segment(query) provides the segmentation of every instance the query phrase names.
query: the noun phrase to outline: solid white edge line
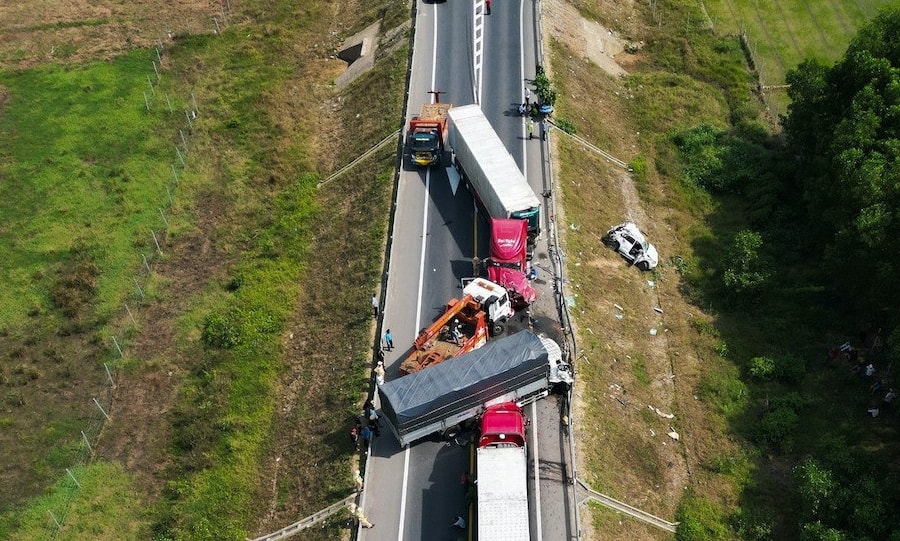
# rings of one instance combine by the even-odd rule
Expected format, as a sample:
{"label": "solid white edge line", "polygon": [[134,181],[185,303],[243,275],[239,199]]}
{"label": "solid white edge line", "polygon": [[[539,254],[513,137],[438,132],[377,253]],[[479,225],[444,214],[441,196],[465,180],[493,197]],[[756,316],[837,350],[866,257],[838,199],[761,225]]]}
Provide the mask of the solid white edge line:
{"label": "solid white edge line", "polygon": [[531,418],[534,420],[532,434],[532,449],[535,489],[535,517],[536,541],[542,541],[542,521],[541,508],[540,485],[540,475],[538,453],[537,420],[536,402],[531,402]]}
{"label": "solid white edge line", "polygon": [[[430,189],[430,169],[427,169],[423,204],[423,224],[418,287],[417,296],[414,334],[418,332],[420,322],[424,276],[424,266],[426,250],[428,207],[428,196]],[[402,541],[404,532],[406,500],[409,478],[410,448],[407,444],[404,449],[404,462],[401,492],[399,523],[397,539]],[[433,5],[433,30],[431,86],[428,90],[435,90],[437,42],[437,8]]]}
{"label": "solid white edge line", "polygon": [[[420,262],[420,273],[417,296],[416,309],[416,329],[419,329],[422,300],[422,296],[424,277],[424,266],[426,249],[428,206],[428,195],[430,188],[430,169],[426,170],[425,195],[424,199],[422,240]],[[404,447],[404,462],[403,477],[401,493],[398,540],[402,541],[405,517],[406,499],[409,475],[410,445]]]}
{"label": "solid white edge line", "polygon": [[[525,55],[523,30],[524,18],[524,0],[520,0],[520,15],[519,32],[520,54],[520,85],[523,89],[522,99],[520,103],[524,103],[524,94],[525,82],[524,75],[525,71],[524,66],[524,59]],[[528,176],[527,172],[528,168],[527,163],[527,151],[526,124],[528,116],[528,112],[526,112],[526,116],[522,118],[522,123],[521,136],[522,134],[523,175],[527,181]]]}

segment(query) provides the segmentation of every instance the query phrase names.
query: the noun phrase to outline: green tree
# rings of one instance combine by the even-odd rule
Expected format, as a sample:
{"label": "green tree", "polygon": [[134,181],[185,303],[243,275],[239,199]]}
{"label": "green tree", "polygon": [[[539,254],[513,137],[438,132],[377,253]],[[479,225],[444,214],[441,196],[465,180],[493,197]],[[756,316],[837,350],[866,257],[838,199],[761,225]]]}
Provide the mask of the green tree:
{"label": "green tree", "polygon": [[729,265],[726,269],[723,276],[724,283],[729,291],[739,294],[758,292],[766,286],[771,275],[769,263],[761,253],[763,242],[761,235],[755,231],[743,230],[736,235],[726,256]]}
{"label": "green tree", "polygon": [[841,60],[830,67],[809,60],[788,74],[789,93],[792,103],[783,124],[792,149],[799,159],[798,179],[806,209],[806,221],[814,242],[813,249],[822,255],[834,286],[869,309],[895,306],[900,298],[900,286],[895,279],[900,267],[900,259],[893,256],[900,247],[900,94],[900,7],[883,11],[860,31]]}
{"label": "green tree", "polygon": [[843,531],[828,527],[819,522],[813,523],[806,523],[802,525],[801,530],[800,541],[845,541],[849,538]]}
{"label": "green tree", "polygon": [[813,458],[809,458],[795,468],[794,473],[796,488],[802,502],[804,515],[810,519],[818,519],[822,513],[830,508],[832,498],[836,489],[836,483],[832,472]]}

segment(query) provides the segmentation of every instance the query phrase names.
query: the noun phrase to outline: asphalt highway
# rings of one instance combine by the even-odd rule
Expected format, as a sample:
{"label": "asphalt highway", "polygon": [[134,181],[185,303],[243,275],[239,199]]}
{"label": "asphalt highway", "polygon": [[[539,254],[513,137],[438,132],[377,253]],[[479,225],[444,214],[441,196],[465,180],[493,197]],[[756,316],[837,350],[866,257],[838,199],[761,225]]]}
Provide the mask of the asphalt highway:
{"label": "asphalt highway", "polygon": [[[491,15],[484,17],[484,55],[481,82],[474,75],[473,2],[456,0],[439,3],[419,3],[417,7],[408,104],[408,118],[418,113],[421,104],[433,100],[428,90],[440,90],[440,101],[460,105],[479,103],[487,116],[539,196],[547,189],[547,152],[536,128],[536,141],[527,141],[523,117],[518,116],[517,107],[523,100],[526,81],[534,76],[538,47],[534,33],[537,4],[515,0],[494,0]],[[395,349],[384,354],[388,380],[398,377],[398,364],[409,352],[415,336],[441,313],[449,298],[461,296],[460,279],[473,275],[472,258],[487,256],[487,222],[477,214],[471,194],[463,186],[454,191],[443,166],[423,169],[405,166],[400,176],[394,223],[382,327],[392,332]],[[402,449],[388,429],[372,443],[366,475],[366,489],[360,504],[375,528],[359,530],[359,539],[368,541],[427,540],[457,539],[462,533],[451,526],[456,516],[467,513],[460,477],[469,467],[469,448],[461,441],[422,440]],[[531,418],[529,455],[532,539],[565,540],[572,530],[572,507],[567,488],[566,442],[561,432],[556,397],[551,396],[526,409]],[[549,268],[545,234],[534,257],[541,268]],[[553,313],[536,319],[546,323],[535,331],[554,335]],[[528,323],[520,320],[508,332],[522,328]],[[550,295],[549,286],[538,294]]]}

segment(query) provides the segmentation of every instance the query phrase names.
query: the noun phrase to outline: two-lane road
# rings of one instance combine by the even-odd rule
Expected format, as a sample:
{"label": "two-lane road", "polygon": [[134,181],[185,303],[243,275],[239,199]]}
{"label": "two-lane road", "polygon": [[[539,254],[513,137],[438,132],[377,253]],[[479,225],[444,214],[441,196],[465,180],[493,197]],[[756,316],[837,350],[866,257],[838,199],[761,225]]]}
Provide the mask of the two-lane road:
{"label": "two-lane road", "polygon": [[[525,78],[533,77],[535,62],[534,18],[536,6],[531,2],[494,0],[493,13],[485,18],[483,77],[480,86],[473,74],[473,2],[453,0],[436,4],[418,2],[409,92],[408,117],[417,114],[421,104],[432,100],[428,90],[442,90],[441,101],[461,105],[477,102],[480,94],[483,110],[519,165],[528,175],[537,194],[542,194],[544,150],[539,140],[526,141],[523,119],[517,114],[517,105],[523,98]],[[444,168],[436,167],[429,170],[413,169],[401,171],[382,327],[391,329],[396,349],[386,354],[387,379],[396,378],[399,361],[406,355],[417,333],[437,316],[451,297],[460,296],[459,279],[472,274],[472,256],[485,257],[487,248],[486,222],[475,217],[473,199],[464,187],[453,193]],[[375,528],[360,531],[360,539],[388,541],[456,539],[451,523],[456,515],[465,513],[464,491],[458,480],[469,465],[467,447],[425,440],[403,449],[386,429],[372,445],[362,506]],[[558,512],[564,494],[559,482],[529,483],[532,496],[532,539],[564,539],[569,528]],[[539,426],[557,427],[552,399],[534,409],[550,411],[551,422],[533,422],[531,436],[536,438]],[[549,457],[540,456],[540,462],[556,462],[551,449],[558,448],[558,433],[552,433]],[[540,521],[540,508],[550,505],[551,524]],[[544,453],[544,444],[531,446],[532,459],[537,463],[537,452]]]}

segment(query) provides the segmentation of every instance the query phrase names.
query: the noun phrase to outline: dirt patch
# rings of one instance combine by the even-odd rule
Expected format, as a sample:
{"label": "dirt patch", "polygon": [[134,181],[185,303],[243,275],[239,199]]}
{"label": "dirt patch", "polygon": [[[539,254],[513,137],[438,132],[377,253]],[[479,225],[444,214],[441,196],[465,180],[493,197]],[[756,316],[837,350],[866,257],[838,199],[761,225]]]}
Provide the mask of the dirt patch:
{"label": "dirt patch", "polygon": [[110,58],[136,48],[151,47],[159,41],[180,34],[208,34],[216,31],[213,16],[222,19],[222,0],[183,0],[176,2],[161,0],[134,0],[126,2],[101,3],[91,0],[74,0],[63,2],[34,2],[0,2],[0,67],[24,68],[45,62],[81,63],[85,61]]}
{"label": "dirt patch", "polygon": [[544,30],[573,50],[581,52],[587,58],[608,73],[617,77],[627,75],[626,71],[615,59],[625,50],[625,43],[617,34],[598,23],[582,17],[575,6],[563,0],[549,0],[541,3],[542,9],[541,19]]}

